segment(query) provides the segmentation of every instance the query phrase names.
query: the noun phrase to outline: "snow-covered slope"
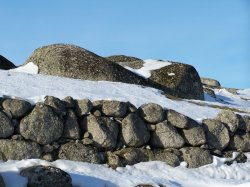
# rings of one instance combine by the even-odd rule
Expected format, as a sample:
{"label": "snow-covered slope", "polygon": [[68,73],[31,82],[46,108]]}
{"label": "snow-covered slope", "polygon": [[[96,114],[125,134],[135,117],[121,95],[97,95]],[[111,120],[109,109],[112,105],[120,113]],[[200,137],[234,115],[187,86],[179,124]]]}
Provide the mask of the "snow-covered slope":
{"label": "snow-covered slope", "polygon": [[72,176],[73,186],[78,187],[134,187],[139,184],[150,184],[157,187],[161,184],[167,187],[230,187],[234,186],[241,187],[250,187],[250,161],[243,164],[239,164],[235,163],[229,166],[223,164],[223,159],[214,156],[214,163],[195,169],[187,169],[184,162],[178,167],[174,168],[162,162],[156,161],[141,163],[131,166],[127,166],[123,168],[118,168],[115,170],[109,168],[105,165],[98,165],[80,162],[76,162],[63,160],[58,160],[54,162],[49,162],[36,159],[17,161],[8,161],[4,163],[0,163],[0,171],[6,183],[6,187],[25,187],[27,182],[25,178],[21,177],[19,173],[22,168],[38,165],[48,165],[57,167],[67,172]]}
{"label": "snow-covered slope", "polygon": [[[109,99],[124,101],[129,101],[138,107],[142,104],[152,102],[157,103],[169,109],[173,109],[194,119],[200,121],[205,118],[214,118],[221,109],[208,106],[212,104],[243,110],[250,113],[250,102],[246,100],[250,97],[250,89],[242,90],[238,91],[239,95],[233,95],[224,90],[215,90],[216,96],[221,99],[220,101],[207,97],[207,101],[174,100],[167,98],[158,90],[135,85],[102,81],[88,81],[36,74],[38,69],[31,63],[26,66],[14,70],[6,71],[0,71],[0,96],[7,97],[16,97],[25,99],[33,103],[44,100],[44,96],[49,95],[55,96],[62,99],[67,96],[71,96],[76,99],[90,98],[90,100]],[[59,160],[51,163],[41,160],[36,160],[32,159],[28,160],[16,161],[0,162],[0,172],[4,179],[7,187],[25,187],[27,180],[18,174],[21,169],[27,167],[40,164],[47,165],[51,165],[62,169],[70,174],[73,180],[73,185],[79,187],[114,187],[118,186],[123,187],[132,187],[142,183],[151,184],[155,186],[161,184],[168,187],[229,187],[233,186],[244,187],[250,187],[250,159],[247,163],[241,164],[234,164],[230,166],[222,165],[222,159],[214,157],[214,163],[197,169],[190,169],[186,168],[183,162],[181,166],[174,168],[169,166],[162,162],[156,162],[140,163],[133,166],[129,166],[115,170],[110,169],[105,165],[96,165],[87,163]]]}

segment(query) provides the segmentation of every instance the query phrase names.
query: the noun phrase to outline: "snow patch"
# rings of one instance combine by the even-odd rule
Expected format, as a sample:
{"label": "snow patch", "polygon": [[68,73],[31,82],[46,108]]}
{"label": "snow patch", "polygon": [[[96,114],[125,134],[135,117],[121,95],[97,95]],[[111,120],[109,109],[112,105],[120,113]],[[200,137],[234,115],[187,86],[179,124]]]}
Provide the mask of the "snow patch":
{"label": "snow patch", "polygon": [[38,66],[33,63],[34,62],[30,62],[26,64],[17,68],[9,70],[11,72],[27,73],[32,74],[38,74]]}
{"label": "snow patch", "polygon": [[144,63],[142,68],[138,69],[134,69],[126,66],[125,68],[134,73],[145,78],[149,78],[151,76],[151,72],[152,70],[156,70],[172,64],[171,62],[165,61],[161,61],[149,59],[148,60],[144,60]]}

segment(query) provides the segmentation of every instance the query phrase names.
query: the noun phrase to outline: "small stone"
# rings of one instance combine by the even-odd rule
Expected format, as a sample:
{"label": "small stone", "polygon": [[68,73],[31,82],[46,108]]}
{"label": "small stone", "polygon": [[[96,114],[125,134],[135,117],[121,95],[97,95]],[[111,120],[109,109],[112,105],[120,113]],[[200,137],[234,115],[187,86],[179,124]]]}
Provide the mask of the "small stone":
{"label": "small stone", "polygon": [[88,138],[84,138],[82,141],[83,144],[86,145],[93,145],[94,143],[94,141],[92,139]]}
{"label": "small stone", "polygon": [[77,119],[77,117],[75,113],[72,109],[69,109],[67,112],[65,121],[64,126],[62,137],[72,139],[80,139],[80,129]]}
{"label": "small stone", "polygon": [[89,113],[91,110],[93,106],[93,105],[89,99],[84,99],[80,100],[76,100],[76,113],[78,117],[80,117]]}
{"label": "small stone", "polygon": [[239,124],[239,120],[238,116],[234,112],[227,110],[223,110],[217,115],[216,119],[224,123],[230,131],[234,133],[238,128]]}
{"label": "small stone", "polygon": [[150,131],[155,131],[156,127],[154,124],[147,124],[147,129]]}
{"label": "small stone", "polygon": [[93,113],[94,116],[99,117],[103,114],[98,110],[95,110]]}
{"label": "small stone", "polygon": [[53,108],[53,109],[57,114],[58,116],[62,118],[62,117],[66,115],[66,110],[65,103],[58,98],[51,96],[46,96],[45,99],[44,104],[45,104]]}
{"label": "small stone", "polygon": [[122,118],[126,116],[128,108],[127,103],[118,101],[113,101],[105,100],[104,102],[103,100],[102,108],[102,112],[107,116],[111,116],[117,118]]}
{"label": "small stone", "polygon": [[50,162],[54,161],[53,155],[51,154],[46,154],[42,156],[42,159],[47,161]]}
{"label": "small stone", "polygon": [[154,103],[147,103],[149,104],[145,104],[138,108],[140,116],[146,121],[146,122],[155,124],[160,122],[164,120],[165,117],[163,108],[159,105]]}
{"label": "small stone", "polygon": [[238,132],[231,138],[230,143],[228,148],[231,150],[234,150],[246,152],[250,151],[250,133]]}
{"label": "small stone", "polygon": [[90,137],[90,133],[89,132],[85,132],[83,137],[85,138],[89,138]]}
{"label": "small stone", "polygon": [[121,167],[123,166],[121,161],[119,157],[120,156],[116,156],[118,155],[111,153],[113,152],[108,151],[107,154],[107,163],[112,169],[116,169],[117,167]]}
{"label": "small stone", "polygon": [[68,96],[66,97],[62,100],[64,103],[66,108],[75,108],[76,104],[76,102],[72,97]]}
{"label": "small stone", "polygon": [[9,117],[4,113],[0,111],[0,138],[6,138],[10,136],[14,133],[14,127],[11,122]]}
{"label": "small stone", "polygon": [[183,129],[184,128],[188,128],[190,118],[189,118],[186,116],[176,111],[170,109],[170,110],[167,111],[167,119],[171,125],[173,125],[175,127]]}

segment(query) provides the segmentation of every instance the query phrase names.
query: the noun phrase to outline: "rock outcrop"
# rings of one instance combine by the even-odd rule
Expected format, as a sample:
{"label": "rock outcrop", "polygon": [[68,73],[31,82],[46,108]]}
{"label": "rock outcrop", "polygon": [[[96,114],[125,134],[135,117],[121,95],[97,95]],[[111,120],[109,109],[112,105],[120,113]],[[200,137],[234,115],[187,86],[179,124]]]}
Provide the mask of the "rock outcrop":
{"label": "rock outcrop", "polygon": [[0,56],[0,69],[5,70],[7,70],[12,69],[17,67],[10,61],[1,55]]}

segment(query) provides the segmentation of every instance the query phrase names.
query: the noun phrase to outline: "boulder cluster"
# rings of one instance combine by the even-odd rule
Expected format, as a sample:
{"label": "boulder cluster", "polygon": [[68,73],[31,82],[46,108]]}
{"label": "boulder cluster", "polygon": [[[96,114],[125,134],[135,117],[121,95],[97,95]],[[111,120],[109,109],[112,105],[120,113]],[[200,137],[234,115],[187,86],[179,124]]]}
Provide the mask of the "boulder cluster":
{"label": "boulder cluster", "polygon": [[245,152],[250,151],[250,118],[247,116],[241,116],[230,111],[223,111],[214,119],[205,119],[201,124],[190,118],[176,111],[169,109],[164,109],[160,105],[152,103],[145,104],[137,108],[132,103],[109,100],[100,100],[91,102],[89,99],[76,100],[68,96],[62,100],[52,96],[46,96],[44,103],[38,103],[33,106],[28,102],[23,100],[4,98],[0,98],[0,160],[17,160],[33,158],[39,158],[50,161],[58,159],[62,159],[87,162],[100,164],[107,163],[110,167],[115,168],[119,166],[131,165],[141,162],[156,160],[163,161],[172,166],[178,166],[181,161],[186,161],[189,167],[198,167],[212,162],[212,155],[224,156],[233,151],[238,151]]}

